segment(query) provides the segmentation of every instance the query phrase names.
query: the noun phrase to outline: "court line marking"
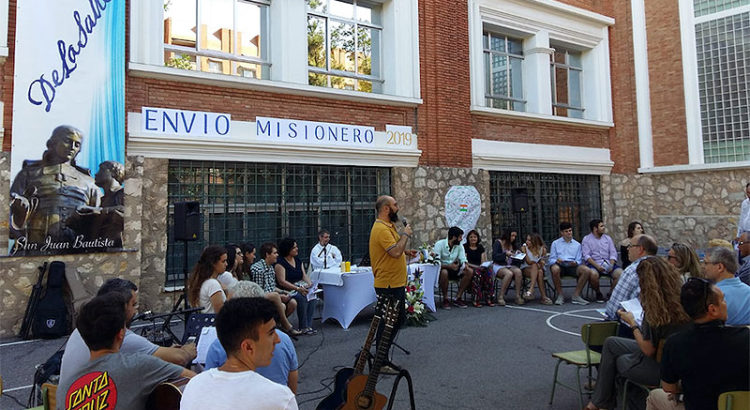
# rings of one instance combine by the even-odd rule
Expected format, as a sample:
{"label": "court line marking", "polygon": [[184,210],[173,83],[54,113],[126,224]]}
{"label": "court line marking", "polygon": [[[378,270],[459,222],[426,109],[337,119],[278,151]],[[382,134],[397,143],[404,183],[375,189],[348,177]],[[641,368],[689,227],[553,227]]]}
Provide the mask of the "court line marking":
{"label": "court line marking", "polygon": [[3,389],[3,393],[10,392],[27,389],[33,387],[33,385],[28,385],[26,386],[19,387],[8,389]]}
{"label": "court line marking", "polygon": [[41,339],[33,339],[31,340],[25,340],[13,342],[3,343],[5,344],[0,344],[0,347],[10,346],[36,342],[43,340]]}
{"label": "court line marking", "polygon": [[547,326],[562,333],[568,334],[573,336],[580,337],[580,333],[578,333],[562,329],[556,326],[551,323],[552,319],[561,316],[566,316],[580,318],[597,321],[601,321],[605,318],[601,317],[594,317],[577,314],[581,312],[596,311],[596,308],[579,309],[563,312],[552,311],[544,309],[535,308],[519,306],[508,306],[509,308],[552,314],[545,320]]}

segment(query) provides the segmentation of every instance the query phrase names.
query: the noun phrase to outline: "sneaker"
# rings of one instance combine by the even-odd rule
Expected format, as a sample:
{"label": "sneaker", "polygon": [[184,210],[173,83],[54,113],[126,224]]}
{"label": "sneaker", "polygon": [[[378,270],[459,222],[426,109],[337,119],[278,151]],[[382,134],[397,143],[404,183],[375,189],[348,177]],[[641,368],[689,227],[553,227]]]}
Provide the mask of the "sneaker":
{"label": "sneaker", "polygon": [[555,300],[554,304],[557,305],[563,305],[564,303],[564,299],[562,294],[559,294]]}
{"label": "sneaker", "polygon": [[447,299],[443,301],[442,305],[443,309],[447,310],[451,310],[452,308],[450,301],[448,301]]}
{"label": "sneaker", "polygon": [[463,309],[468,307],[466,303],[461,299],[456,299],[452,302],[455,306]]}
{"label": "sneaker", "polygon": [[573,304],[582,305],[587,305],[590,303],[586,300],[584,299],[579,295],[577,295],[572,297],[571,301]]}
{"label": "sneaker", "polygon": [[596,302],[599,303],[604,303],[605,301],[605,299],[601,292],[597,292],[596,295]]}
{"label": "sneaker", "polygon": [[545,305],[552,305],[553,303],[553,301],[548,297],[543,297],[540,302]]}

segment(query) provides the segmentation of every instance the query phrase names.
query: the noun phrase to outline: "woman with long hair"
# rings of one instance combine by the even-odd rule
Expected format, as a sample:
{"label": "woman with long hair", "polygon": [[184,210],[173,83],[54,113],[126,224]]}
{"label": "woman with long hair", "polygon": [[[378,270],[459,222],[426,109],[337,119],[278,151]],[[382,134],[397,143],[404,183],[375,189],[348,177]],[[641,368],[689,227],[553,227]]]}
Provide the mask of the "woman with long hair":
{"label": "woman with long hair", "polygon": [[210,245],[204,249],[188,280],[187,286],[188,300],[191,306],[196,307],[203,307],[202,313],[217,313],[224,304],[226,297],[221,285],[216,278],[227,269],[227,252],[225,248],[217,245]]}
{"label": "woman with long hair", "polygon": [[277,287],[292,292],[294,298],[297,302],[297,312],[299,331],[306,335],[312,335],[317,334],[317,330],[313,329],[312,324],[312,319],[316,305],[317,299],[307,300],[307,294],[312,291],[312,282],[306,273],[303,265],[298,256],[299,251],[298,246],[295,240],[289,237],[282,239],[279,243],[279,257],[274,267],[275,271]]}
{"label": "woman with long hair", "polygon": [[241,274],[242,280],[251,280],[251,267],[255,261],[256,249],[255,245],[251,243],[243,243],[239,245],[243,255],[243,263],[241,268],[242,276]]}
{"label": "woman with long hair", "polygon": [[674,243],[668,252],[668,262],[672,264],[682,274],[683,282],[684,283],[691,277],[697,277],[702,278],[704,275],[701,269],[699,258],[692,248],[682,243]]}
{"label": "woman with long hair", "polygon": [[[637,383],[648,385],[658,385],[660,380],[660,370],[657,356],[659,347],[668,336],[686,327],[691,322],[680,302],[680,294],[682,283],[682,276],[675,267],[660,257],[652,256],[644,259],[638,264],[637,271],[641,291],[640,300],[644,314],[642,324],[638,324],[633,314],[622,309],[618,310],[620,320],[632,328],[635,340],[618,337],[611,337],[606,340],[603,348],[596,386],[591,400],[585,409],[594,410],[601,408],[614,408],[617,396],[615,382],[617,374]],[[639,395],[640,391],[635,390],[630,396],[634,402],[629,406],[625,403],[618,403],[620,408],[636,408],[645,406],[645,395]]]}
{"label": "woman with long hair", "polygon": [[620,253],[622,265],[621,268],[624,270],[627,266],[633,262],[629,260],[628,255],[628,249],[630,245],[630,239],[634,236],[646,233],[641,223],[637,221],[633,221],[628,225],[627,232],[627,237],[623,239],[620,243]]}
{"label": "woman with long hair", "polygon": [[512,257],[517,251],[516,241],[517,233],[514,229],[505,229],[499,238],[493,244],[493,269],[497,277],[501,278],[502,282],[500,293],[498,295],[498,305],[505,305],[504,296],[513,278],[515,278],[516,303],[522,306],[525,302],[521,294],[522,290],[522,273],[519,267],[512,265]]}
{"label": "woman with long hair", "polygon": [[525,276],[529,277],[530,281],[529,288],[523,297],[527,300],[533,299],[534,286],[538,284],[541,298],[540,301],[542,304],[549,305],[553,304],[552,300],[546,295],[546,290],[544,284],[544,269],[546,250],[543,239],[538,233],[527,234],[526,242],[522,245],[521,252],[525,254],[524,262],[521,266],[521,270]]}
{"label": "woman with long hair", "polygon": [[[467,259],[467,264],[473,273],[472,286],[475,296],[473,306],[480,307],[484,300],[489,307],[494,306],[493,297],[494,299],[494,279],[495,275],[492,269],[486,269],[481,266],[486,261],[485,250],[481,242],[479,234],[476,230],[470,230],[466,237],[466,241],[463,245]],[[501,305],[506,305],[503,299]]]}

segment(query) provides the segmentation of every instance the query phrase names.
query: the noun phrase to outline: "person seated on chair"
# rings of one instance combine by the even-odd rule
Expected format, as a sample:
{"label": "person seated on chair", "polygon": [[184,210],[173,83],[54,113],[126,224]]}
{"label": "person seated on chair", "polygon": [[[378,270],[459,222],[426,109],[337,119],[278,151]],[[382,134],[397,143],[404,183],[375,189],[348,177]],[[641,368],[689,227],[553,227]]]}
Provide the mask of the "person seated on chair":
{"label": "person seated on chair", "polygon": [[750,285],[750,231],[747,231],[740,234],[738,241],[739,261],[741,264],[735,274],[743,283]]}
{"label": "person seated on chair", "polygon": [[727,305],[728,316],[726,320],[726,324],[732,326],[743,326],[750,325],[750,286],[742,282],[735,275],[738,265],[735,252],[722,247],[708,249],[704,261],[706,278],[712,281],[722,292]]}
{"label": "person seated on chair", "polygon": [[274,348],[281,340],[275,331],[276,323],[274,319],[277,313],[273,303],[263,298],[234,298],[227,301],[222,309],[217,315],[215,323],[218,338],[227,355],[227,359],[222,366],[208,370],[191,379],[185,388],[180,404],[181,410],[214,409],[298,409],[294,394],[288,387],[269,380],[257,373],[257,368],[271,364]]}
{"label": "person seated on chair", "polygon": [[[280,343],[274,347],[273,354],[270,365],[258,367],[256,372],[270,380],[283,385],[287,385],[295,395],[297,391],[298,373],[298,361],[297,354],[291,339],[287,334],[276,329],[276,332],[280,339]],[[230,298],[264,298],[264,293],[260,286],[250,281],[241,281],[228,291]],[[209,347],[206,357],[205,370],[222,366],[227,361],[227,355],[219,340],[215,339]]]}
{"label": "person seated on chair", "polygon": [[198,261],[188,279],[187,284],[187,294],[189,304],[194,307],[203,307],[201,313],[214,314],[220,310],[226,300],[226,296],[221,284],[216,278],[227,270],[227,252],[225,248],[217,245],[210,245],[203,250]]}
{"label": "person seated on chair", "polygon": [[607,320],[618,320],[617,311],[620,307],[621,302],[638,297],[640,293],[639,279],[637,273],[637,266],[645,257],[656,255],[658,247],[654,239],[648,235],[637,235],[631,238],[631,243],[628,248],[629,258],[632,262],[624,272],[615,286],[607,303],[605,311]]}
{"label": "person seated on chair", "polygon": [[[689,410],[716,409],[719,394],[730,391],[750,391],[750,329],[746,327],[731,327],[723,325],[727,318],[727,306],[721,289],[702,278],[690,278],[681,288],[681,304],[692,320],[692,324],[689,328],[670,337],[664,345],[661,366],[661,385],[663,392],[657,389],[648,399],[648,409],[676,409],[683,408]],[[684,394],[684,407],[675,403],[675,399],[680,393]],[[666,400],[665,392],[670,395],[671,400]]]}
{"label": "person seated on chair", "polygon": [[103,295],[95,297],[80,309],[76,322],[76,326],[90,351],[90,360],[76,371],[62,375],[56,396],[57,409],[98,408],[143,409],[149,395],[157,385],[165,381],[182,377],[192,378],[195,373],[178,365],[161,360],[151,355],[140,353],[125,354],[120,352],[127,330],[126,326],[127,316],[125,305],[127,301],[127,294],[122,292],[109,292]]}
{"label": "person seated on chair", "polygon": [[[113,278],[108,280],[98,289],[97,297],[113,292],[123,294],[127,301],[125,305],[126,317],[126,330],[120,351],[127,354],[134,353],[141,353],[153,356],[168,362],[183,366],[187,364],[196,357],[196,347],[194,343],[189,343],[182,346],[162,347],[150,342],[145,338],[135,333],[128,328],[137,311],[137,296],[138,288],[134,283],[125,279]],[[79,330],[75,329],[68,339],[62,359],[61,368],[61,377],[74,373],[86,365],[90,357],[90,351]]]}
{"label": "person seated on chair", "polygon": [[293,297],[297,302],[297,313],[299,330],[305,335],[314,335],[318,333],[312,326],[313,315],[318,301],[316,297],[308,301],[308,292],[315,292],[312,288],[312,281],[305,271],[304,266],[298,256],[299,251],[297,242],[293,239],[288,237],[283,239],[279,242],[279,257],[274,267],[277,286],[293,293]]}
{"label": "person seated on chair", "polygon": [[623,239],[620,243],[620,257],[622,262],[621,267],[624,271],[632,262],[629,258],[628,253],[628,247],[630,244],[630,240],[633,236],[640,235],[646,233],[642,225],[639,221],[633,221],[628,224],[627,230],[627,237]]}
{"label": "person seated on chair", "polygon": [[[485,254],[485,250],[481,242],[478,232],[472,229],[467,235],[467,241],[463,244],[465,253],[467,257],[467,264],[473,275],[472,282],[472,286],[475,297],[473,305],[479,308],[484,300],[489,307],[494,306],[493,297],[494,299],[494,279],[495,277],[494,270],[488,267],[486,270],[482,266],[486,260]],[[503,295],[498,295],[498,304],[505,306]]]}
{"label": "person seated on chair", "polygon": [[[591,410],[602,408],[614,409],[617,397],[615,383],[618,375],[636,383],[652,386],[659,384],[658,348],[660,343],[672,334],[686,328],[690,320],[680,303],[680,287],[682,282],[680,273],[671,265],[660,257],[648,257],[639,262],[637,272],[641,290],[640,298],[644,314],[642,325],[638,325],[632,313],[621,309],[617,311],[623,322],[632,328],[635,340],[615,336],[607,338],[603,347],[596,385],[591,400],[584,409]],[[645,403],[646,397],[639,397],[639,391],[635,391],[629,396],[632,401],[631,406],[618,402],[618,408],[638,408],[640,404]]]}
{"label": "person seated on chair", "polygon": [[673,265],[683,274],[683,284],[691,277],[704,277],[704,273],[702,271],[700,261],[695,251],[687,245],[680,243],[674,243],[668,252],[667,259]]}
{"label": "person seated on chair", "polygon": [[458,307],[463,308],[467,307],[466,303],[461,299],[464,293],[471,283],[472,277],[472,273],[467,264],[467,260],[464,248],[461,244],[463,237],[463,230],[456,226],[449,228],[448,237],[437,241],[433,247],[433,251],[437,256],[440,262],[439,286],[443,297],[443,309],[450,309],[450,302],[447,296],[448,286],[449,280],[459,280],[458,290],[453,304]]}
{"label": "person seated on chair", "polygon": [[589,280],[590,286],[596,293],[596,301],[600,303],[605,302],[604,298],[599,289],[599,278],[603,275],[608,275],[612,277],[613,288],[617,283],[618,279],[623,271],[616,264],[618,255],[613,241],[611,237],[605,233],[605,227],[602,219],[594,219],[589,222],[591,232],[582,239],[582,253],[583,259],[590,271]]}
{"label": "person seated on chair", "polygon": [[522,296],[523,281],[522,277],[522,273],[519,267],[512,265],[512,256],[518,252],[516,245],[517,232],[511,229],[506,228],[502,233],[500,238],[493,243],[493,270],[496,276],[502,279],[501,289],[498,297],[504,297],[510,284],[511,280],[515,278],[516,304],[523,305],[525,302]]}
{"label": "person seated on chair", "polygon": [[323,229],[318,234],[319,243],[314,246],[310,254],[310,269],[313,270],[323,269],[339,267],[343,259],[341,251],[334,245],[330,243],[330,234],[327,230]]}
{"label": "person seated on chair", "polygon": [[561,281],[561,276],[572,276],[578,278],[576,288],[572,297],[572,303],[576,304],[585,305],[589,303],[580,296],[584,286],[590,275],[590,270],[583,265],[582,252],[581,244],[573,238],[573,225],[569,222],[561,222],[559,226],[561,237],[554,241],[551,245],[549,258],[550,264],[550,271],[557,294],[555,305],[562,305],[564,301],[563,291]]}
{"label": "person seated on chair", "polygon": [[286,306],[280,312],[279,320],[281,321],[282,329],[291,336],[295,337],[300,335],[304,332],[295,329],[287,317],[293,313],[297,307],[297,301],[285,291],[277,287],[275,270],[273,266],[277,263],[279,253],[276,244],[268,242],[261,245],[259,253],[260,259],[251,266],[251,280],[260,285],[266,294],[266,298],[271,300],[279,306]]}
{"label": "person seated on chair", "polygon": [[227,270],[219,275],[215,278],[218,280],[225,292],[234,285],[237,281],[242,280],[242,268],[244,261],[243,253],[240,247],[234,244],[227,244],[225,247],[227,254]]}
{"label": "person seated on chair", "polygon": [[251,280],[251,267],[255,261],[256,247],[251,243],[241,243],[240,247],[243,254],[243,259],[241,280]]}
{"label": "person seated on chair", "polygon": [[541,298],[540,303],[547,305],[553,305],[551,298],[547,297],[544,282],[544,267],[546,251],[543,240],[538,233],[533,233],[526,236],[526,241],[521,248],[521,252],[526,255],[520,268],[524,276],[529,277],[530,281],[529,289],[524,293],[524,298],[528,301],[533,299],[534,287],[538,283]]}

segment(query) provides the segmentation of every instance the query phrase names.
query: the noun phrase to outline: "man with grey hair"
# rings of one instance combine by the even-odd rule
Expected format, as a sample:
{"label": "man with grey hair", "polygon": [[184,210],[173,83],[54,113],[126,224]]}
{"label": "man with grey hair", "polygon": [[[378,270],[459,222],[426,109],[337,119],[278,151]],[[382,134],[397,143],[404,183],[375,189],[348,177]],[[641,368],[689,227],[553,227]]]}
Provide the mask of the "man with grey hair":
{"label": "man with grey hair", "polygon": [[[277,328],[275,331],[280,339],[280,343],[274,346],[273,354],[270,365],[256,368],[256,372],[270,380],[289,387],[292,392],[296,394],[298,381],[298,358],[293,344],[289,336]],[[263,298],[265,293],[259,285],[251,281],[239,281],[227,291],[229,298]],[[205,370],[222,366],[227,359],[227,354],[217,337],[210,346],[206,356]]]}
{"label": "man with grey hair", "polygon": [[733,251],[729,249],[721,247],[709,248],[704,261],[705,265],[706,278],[714,282],[718,288],[722,291],[726,300],[728,317],[726,323],[728,325],[750,325],[750,286],[741,282],[739,278],[735,277],[735,273],[738,269],[738,265],[736,257]]}
{"label": "man with grey hair", "polygon": [[750,231],[745,231],[740,234],[738,242],[739,258],[740,256],[741,265],[735,274],[736,277],[740,279],[744,284],[750,285]]}

